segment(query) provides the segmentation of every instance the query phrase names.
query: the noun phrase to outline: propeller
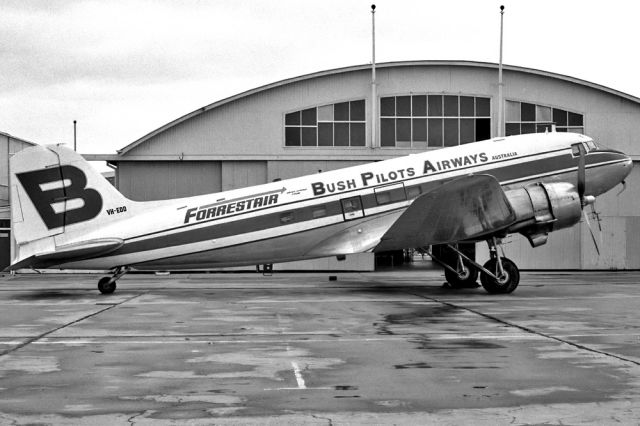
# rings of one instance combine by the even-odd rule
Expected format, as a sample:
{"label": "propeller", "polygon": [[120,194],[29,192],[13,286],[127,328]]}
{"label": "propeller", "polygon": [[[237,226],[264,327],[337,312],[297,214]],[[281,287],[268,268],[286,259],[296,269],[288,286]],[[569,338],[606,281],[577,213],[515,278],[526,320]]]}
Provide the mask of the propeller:
{"label": "propeller", "polygon": [[585,168],[586,170],[585,162],[586,164],[585,156],[586,152],[583,144],[578,144],[579,152],[577,178],[577,190],[581,205],[583,214],[598,256],[600,255],[599,247],[588,217],[587,213],[584,208],[588,205],[590,205],[593,216],[597,220],[600,233],[600,240],[602,243],[602,229],[599,216],[595,209],[595,197],[590,195],[585,196],[586,186],[586,175]]}

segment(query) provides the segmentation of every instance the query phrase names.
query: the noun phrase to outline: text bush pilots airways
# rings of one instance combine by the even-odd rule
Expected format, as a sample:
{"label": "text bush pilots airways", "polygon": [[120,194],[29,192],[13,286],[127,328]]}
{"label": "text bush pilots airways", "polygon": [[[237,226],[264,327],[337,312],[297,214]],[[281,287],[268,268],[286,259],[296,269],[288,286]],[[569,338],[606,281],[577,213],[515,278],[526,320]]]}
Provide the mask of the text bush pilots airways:
{"label": "text bush pilots airways", "polygon": [[[116,280],[131,267],[142,270],[206,268],[270,263],[446,244],[458,255],[458,261],[444,269],[451,286],[465,286],[479,278],[489,293],[510,293],[518,286],[519,273],[515,263],[497,254],[496,246],[506,234],[518,232],[526,236],[534,247],[545,243],[550,232],[578,224],[583,207],[624,180],[632,168],[632,160],[623,153],[599,147],[591,138],[577,134],[552,132],[495,139],[358,166],[214,194],[162,201],[136,202],[124,197],[75,152],[62,146],[32,147],[15,154],[10,162],[12,224],[16,243],[15,258],[8,269],[41,268],[112,270],[112,275],[100,279],[99,290],[104,293],[114,292]],[[487,240],[491,259],[482,265],[457,252],[457,242]]]}

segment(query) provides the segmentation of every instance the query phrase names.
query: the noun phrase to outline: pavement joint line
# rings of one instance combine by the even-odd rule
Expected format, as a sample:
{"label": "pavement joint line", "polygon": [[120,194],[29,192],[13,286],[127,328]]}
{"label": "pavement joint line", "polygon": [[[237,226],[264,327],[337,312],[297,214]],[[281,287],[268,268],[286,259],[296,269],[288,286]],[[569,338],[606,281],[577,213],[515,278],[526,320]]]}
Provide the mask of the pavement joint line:
{"label": "pavement joint line", "polygon": [[10,354],[20,349],[45,338],[55,332],[79,323],[87,319],[98,315],[141,296],[145,293],[140,293],[124,300],[118,303],[107,306],[105,308],[91,314],[89,314],[70,322],[43,333],[28,339],[20,344],[2,351],[0,351],[0,357]]}
{"label": "pavement joint line", "polygon": [[458,305],[426,296],[422,295],[416,295],[416,296],[437,302],[455,309],[463,310],[483,317],[490,320],[515,328],[519,329],[531,334],[536,335],[552,340],[569,345],[582,350],[617,359],[618,360],[640,366],[640,362],[618,355],[609,352],[603,351],[570,341],[565,338],[555,336],[524,326],[502,319],[492,315],[483,313],[474,309]]}

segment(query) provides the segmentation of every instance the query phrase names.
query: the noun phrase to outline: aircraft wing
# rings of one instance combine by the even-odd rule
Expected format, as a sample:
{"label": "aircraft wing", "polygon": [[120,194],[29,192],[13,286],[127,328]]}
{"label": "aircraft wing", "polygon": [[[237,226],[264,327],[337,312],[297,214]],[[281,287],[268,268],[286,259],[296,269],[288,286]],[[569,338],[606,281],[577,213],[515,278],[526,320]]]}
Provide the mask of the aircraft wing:
{"label": "aircraft wing", "polygon": [[418,197],[385,233],[373,251],[377,252],[384,251],[401,246],[408,247],[421,247],[427,245],[448,243],[478,238],[506,228],[516,221],[516,216],[499,183],[492,175],[470,175],[447,182],[440,187]]}

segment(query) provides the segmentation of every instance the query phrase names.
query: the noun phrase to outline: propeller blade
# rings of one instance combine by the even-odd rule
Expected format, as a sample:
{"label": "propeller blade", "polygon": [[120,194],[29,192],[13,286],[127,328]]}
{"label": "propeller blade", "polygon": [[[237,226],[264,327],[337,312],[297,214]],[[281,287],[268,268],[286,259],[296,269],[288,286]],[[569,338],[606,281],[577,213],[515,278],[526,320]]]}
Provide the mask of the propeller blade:
{"label": "propeller blade", "polygon": [[583,215],[587,224],[587,226],[590,232],[591,237],[597,253],[599,257],[600,256],[600,252],[596,239],[589,220],[586,211],[583,210]]}
{"label": "propeller blade", "polygon": [[585,182],[586,181],[585,168],[585,150],[582,144],[578,145],[580,154],[579,155],[578,167],[577,176],[577,189],[579,197],[583,207],[584,207]]}
{"label": "propeller blade", "polygon": [[[598,226],[600,233],[602,233],[602,229],[601,220],[599,214],[596,210],[595,205],[595,203],[592,203],[591,206],[591,211],[593,216],[596,220],[598,224]],[[602,241],[602,238],[599,239]]]}
{"label": "propeller blade", "polygon": [[625,180],[624,180],[621,182],[622,186],[621,190],[615,195],[618,196],[623,192],[626,190],[627,184]]}

